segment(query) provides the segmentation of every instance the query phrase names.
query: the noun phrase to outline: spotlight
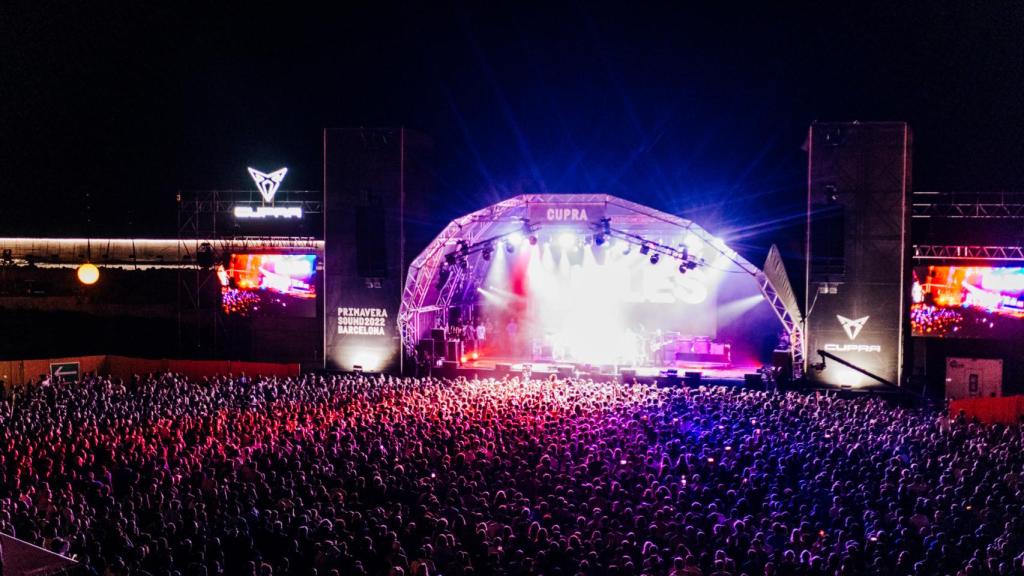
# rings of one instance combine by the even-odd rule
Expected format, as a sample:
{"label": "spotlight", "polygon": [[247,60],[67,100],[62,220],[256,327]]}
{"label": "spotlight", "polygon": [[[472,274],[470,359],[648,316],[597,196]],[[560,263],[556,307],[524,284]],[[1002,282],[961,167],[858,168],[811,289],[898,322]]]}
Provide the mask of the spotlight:
{"label": "spotlight", "polygon": [[657,253],[655,253],[650,256],[650,262],[652,265],[656,265],[659,261],[661,256]]}
{"label": "spotlight", "polygon": [[573,247],[576,243],[576,239],[574,235],[567,232],[563,233],[559,236],[559,243],[563,248],[567,249]]}
{"label": "spotlight", "polygon": [[681,263],[678,269],[681,274],[685,274],[688,270],[686,263]]}
{"label": "spotlight", "polygon": [[531,246],[535,246],[537,244],[538,240],[536,236],[531,234],[528,239],[528,241]]}
{"label": "spotlight", "polygon": [[506,237],[506,243],[511,246],[516,247],[520,245],[523,240],[522,234],[518,232],[513,232]]}
{"label": "spotlight", "polygon": [[511,244],[513,243],[506,242],[505,247],[506,253],[510,254],[514,253],[516,246],[517,245]]}
{"label": "spotlight", "polygon": [[622,250],[622,254],[627,255],[631,253],[632,249],[632,244],[625,240],[618,240],[618,247]]}
{"label": "spotlight", "polygon": [[464,270],[468,268],[468,259],[464,257],[459,259],[458,264],[459,267]]}
{"label": "spotlight", "polygon": [[697,262],[693,261],[689,261],[685,262],[685,265],[688,270],[693,270],[697,268]]}
{"label": "spotlight", "polygon": [[491,258],[493,247],[490,243],[484,247],[482,252],[482,256],[485,261],[489,261]]}
{"label": "spotlight", "polygon": [[646,255],[650,252],[650,248],[647,244],[643,244],[640,249],[640,254],[642,255]]}
{"label": "spotlight", "polygon": [[599,234],[595,235],[594,240],[595,245],[600,246],[602,246],[605,242],[605,237],[603,234],[599,233]]}
{"label": "spotlight", "polygon": [[77,270],[77,276],[80,282],[85,285],[90,285],[94,284],[98,281],[100,273],[97,267],[90,263],[84,263]]}

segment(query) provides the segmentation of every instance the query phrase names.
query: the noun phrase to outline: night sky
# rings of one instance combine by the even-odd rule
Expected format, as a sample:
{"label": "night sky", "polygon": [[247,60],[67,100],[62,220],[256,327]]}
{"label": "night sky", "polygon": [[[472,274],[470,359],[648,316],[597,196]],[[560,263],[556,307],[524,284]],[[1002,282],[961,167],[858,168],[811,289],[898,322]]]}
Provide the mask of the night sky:
{"label": "night sky", "polygon": [[336,3],[335,11],[254,10],[246,4],[213,3],[202,11],[184,12],[146,2],[120,4],[31,2],[20,8],[0,4],[0,235],[174,236],[176,190],[252,187],[244,167],[290,167],[285,189],[320,189],[322,128],[403,125],[433,135],[437,150],[437,227],[459,215],[521,191],[609,192],[692,218],[751,253],[801,226],[807,159],[800,147],[813,120],[907,120],[915,131],[914,185],[917,190],[1024,190],[1024,4],[959,1],[947,9],[935,3],[846,3],[846,8],[715,2],[706,6],[569,3],[449,4]]}

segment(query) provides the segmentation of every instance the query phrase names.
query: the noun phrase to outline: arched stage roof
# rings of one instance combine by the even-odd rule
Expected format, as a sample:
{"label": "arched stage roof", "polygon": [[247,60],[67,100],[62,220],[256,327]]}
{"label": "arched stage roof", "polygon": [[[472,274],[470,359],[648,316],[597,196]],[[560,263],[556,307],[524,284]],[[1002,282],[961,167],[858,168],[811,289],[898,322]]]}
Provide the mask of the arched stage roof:
{"label": "arched stage roof", "polygon": [[[756,283],[790,337],[795,368],[802,367],[804,354],[799,312],[786,302],[791,293],[788,283],[777,290],[775,284],[781,283],[779,274],[766,274],[693,221],[607,194],[526,194],[510,198],[453,220],[444,229],[411,264],[405,283],[399,314],[399,327],[406,350],[414,350],[417,342],[431,328],[434,315],[447,309],[467,278],[472,267],[450,266],[451,255],[470,247],[469,255],[474,265],[481,255],[480,246],[492,244],[514,233],[542,235],[566,231],[595,235],[611,230],[611,235],[639,245],[649,243],[668,258],[685,254],[663,239],[686,237],[686,243],[702,254],[701,263],[713,258],[729,267],[731,272],[744,273]],[[781,267],[781,262],[773,248],[768,264]]]}

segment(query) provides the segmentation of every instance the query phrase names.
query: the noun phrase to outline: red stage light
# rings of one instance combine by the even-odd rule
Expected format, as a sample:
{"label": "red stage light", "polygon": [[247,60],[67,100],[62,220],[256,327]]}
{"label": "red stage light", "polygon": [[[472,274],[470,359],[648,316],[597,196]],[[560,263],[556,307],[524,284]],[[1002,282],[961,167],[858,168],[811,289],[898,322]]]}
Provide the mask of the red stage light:
{"label": "red stage light", "polygon": [[460,359],[460,362],[464,364],[465,363],[467,362],[467,358],[464,354]]}
{"label": "red stage light", "polygon": [[474,352],[471,354],[471,358],[474,360],[480,359],[479,358],[479,354],[478,352]]}

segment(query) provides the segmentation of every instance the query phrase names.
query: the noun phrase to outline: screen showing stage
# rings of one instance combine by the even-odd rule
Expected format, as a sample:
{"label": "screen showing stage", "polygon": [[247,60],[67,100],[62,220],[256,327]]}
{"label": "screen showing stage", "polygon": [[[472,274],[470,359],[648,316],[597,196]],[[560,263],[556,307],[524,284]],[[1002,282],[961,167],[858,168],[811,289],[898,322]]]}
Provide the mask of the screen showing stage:
{"label": "screen showing stage", "polygon": [[969,338],[991,338],[1016,337],[1024,334],[1024,267],[928,266],[914,268],[912,290],[911,321],[914,336]]}
{"label": "screen showing stage", "polygon": [[217,273],[221,285],[222,309],[227,315],[248,316],[261,315],[278,316],[316,317],[316,256],[312,254],[231,254],[228,265],[218,267]]}

